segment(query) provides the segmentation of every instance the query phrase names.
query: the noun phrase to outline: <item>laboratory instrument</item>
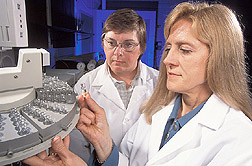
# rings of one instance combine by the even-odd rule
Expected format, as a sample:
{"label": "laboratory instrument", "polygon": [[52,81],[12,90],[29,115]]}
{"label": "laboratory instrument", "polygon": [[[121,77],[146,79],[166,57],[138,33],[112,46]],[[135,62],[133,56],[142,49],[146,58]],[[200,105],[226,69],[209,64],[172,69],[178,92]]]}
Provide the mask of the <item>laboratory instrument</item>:
{"label": "laboratory instrument", "polygon": [[[50,65],[50,54],[45,49],[29,48],[19,48],[17,67],[6,67],[0,68],[0,165],[7,165],[34,155],[50,147],[52,138],[57,135],[63,138],[75,127],[79,117],[79,111],[76,100],[76,95],[71,86],[56,77],[50,76],[43,74],[43,67]],[[0,43],[1,48],[0,52],[6,49],[11,49],[11,47],[28,47],[28,42],[26,21],[25,0],[0,0],[0,24],[1,28]]]}

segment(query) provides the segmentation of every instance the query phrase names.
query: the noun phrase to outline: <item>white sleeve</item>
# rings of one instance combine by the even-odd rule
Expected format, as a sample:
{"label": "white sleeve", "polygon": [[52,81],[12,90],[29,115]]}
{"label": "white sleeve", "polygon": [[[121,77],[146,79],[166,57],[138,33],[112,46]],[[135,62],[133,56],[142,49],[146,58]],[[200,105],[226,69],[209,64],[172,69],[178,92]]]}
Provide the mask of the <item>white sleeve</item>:
{"label": "white sleeve", "polygon": [[139,122],[139,119],[128,131],[124,137],[120,145],[119,150],[120,154],[119,152],[119,166],[128,166],[130,162],[130,158],[133,147],[133,142],[134,144],[135,137],[137,130]]}

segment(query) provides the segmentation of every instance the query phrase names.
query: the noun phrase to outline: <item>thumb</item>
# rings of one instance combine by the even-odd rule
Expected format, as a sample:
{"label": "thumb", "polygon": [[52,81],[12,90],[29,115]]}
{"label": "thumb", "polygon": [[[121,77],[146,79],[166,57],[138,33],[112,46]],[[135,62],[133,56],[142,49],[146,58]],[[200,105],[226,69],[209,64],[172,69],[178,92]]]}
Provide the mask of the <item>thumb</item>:
{"label": "thumb", "polygon": [[[64,143],[60,136],[56,136],[52,141],[52,148],[58,155],[61,161],[57,161],[60,162],[58,163],[63,162],[63,165],[68,166],[87,166],[87,165],[81,158],[74,154],[67,148],[69,145],[69,136],[66,136],[64,140]],[[57,164],[55,165],[59,165],[61,164]]]}
{"label": "thumb", "polygon": [[53,138],[52,143],[52,149],[58,154],[61,159],[65,159],[69,157],[70,153],[69,149],[67,147],[70,145],[65,145],[63,141],[60,136],[57,136]]}

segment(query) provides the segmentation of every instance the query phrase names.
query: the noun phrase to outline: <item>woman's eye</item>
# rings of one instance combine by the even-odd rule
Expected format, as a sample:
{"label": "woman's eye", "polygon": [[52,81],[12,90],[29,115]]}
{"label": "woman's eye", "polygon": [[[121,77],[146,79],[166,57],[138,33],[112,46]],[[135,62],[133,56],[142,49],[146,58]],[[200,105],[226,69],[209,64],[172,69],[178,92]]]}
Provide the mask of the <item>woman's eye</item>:
{"label": "woman's eye", "polygon": [[108,41],[108,44],[112,46],[115,46],[115,42],[113,41]]}
{"label": "woman's eye", "polygon": [[165,51],[168,55],[168,52],[169,54],[170,48],[166,48]]}
{"label": "woman's eye", "polygon": [[188,49],[184,49],[182,48],[180,49],[183,54],[188,54],[192,52],[192,51]]}
{"label": "woman's eye", "polygon": [[129,48],[133,46],[133,43],[127,42],[123,44],[125,47]]}

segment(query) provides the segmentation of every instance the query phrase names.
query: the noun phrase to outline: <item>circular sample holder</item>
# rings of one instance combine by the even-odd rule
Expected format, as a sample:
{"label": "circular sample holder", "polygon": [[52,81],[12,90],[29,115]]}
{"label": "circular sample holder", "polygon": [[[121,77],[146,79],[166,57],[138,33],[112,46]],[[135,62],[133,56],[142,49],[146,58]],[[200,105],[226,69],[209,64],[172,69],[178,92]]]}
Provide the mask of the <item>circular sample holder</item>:
{"label": "circular sample holder", "polygon": [[35,89],[36,97],[30,102],[18,107],[16,107],[0,112],[0,165],[4,165],[13,163],[34,155],[50,147],[52,138],[58,135],[64,138],[75,126],[79,118],[79,111],[76,100],[76,95],[71,87],[67,83],[60,80],[56,77],[52,77],[44,75],[43,78],[43,87]]}

